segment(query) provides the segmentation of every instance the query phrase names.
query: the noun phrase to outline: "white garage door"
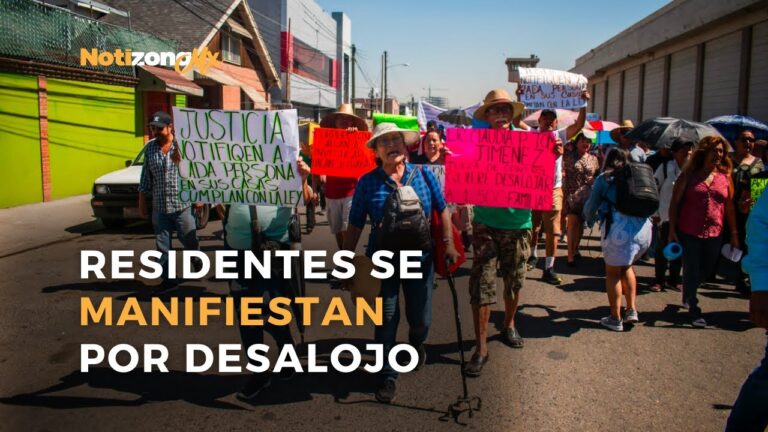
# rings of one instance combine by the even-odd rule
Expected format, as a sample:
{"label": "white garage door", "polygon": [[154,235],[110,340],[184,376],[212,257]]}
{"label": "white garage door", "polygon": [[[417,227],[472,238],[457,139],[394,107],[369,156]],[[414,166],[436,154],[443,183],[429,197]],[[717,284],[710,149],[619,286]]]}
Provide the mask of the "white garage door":
{"label": "white garage door", "polygon": [[765,21],[753,27],[753,34],[751,64],[749,96],[748,97],[748,115],[759,119],[763,121],[768,121],[768,21]]}
{"label": "white garage door", "polygon": [[705,47],[701,120],[703,121],[719,115],[736,114],[738,106],[739,77],[741,42],[741,32],[737,32],[706,42]]}
{"label": "white garage door", "polygon": [[619,105],[621,93],[621,76],[619,72],[608,77],[608,95],[606,120],[617,122],[620,121],[619,116]]}
{"label": "white garage door", "polygon": [[664,75],[664,57],[645,64],[644,90],[643,103],[642,120],[662,116],[663,81]]}
{"label": "white garage door", "polygon": [[638,107],[639,75],[640,71],[640,67],[635,67],[625,71],[623,95],[623,106],[622,115],[623,119],[629,119],[636,123],[640,120],[637,115]]}
{"label": "white garage door", "polygon": [[681,118],[690,120],[693,118],[696,65],[696,46],[672,54],[671,58],[668,107],[668,115],[671,117]]}

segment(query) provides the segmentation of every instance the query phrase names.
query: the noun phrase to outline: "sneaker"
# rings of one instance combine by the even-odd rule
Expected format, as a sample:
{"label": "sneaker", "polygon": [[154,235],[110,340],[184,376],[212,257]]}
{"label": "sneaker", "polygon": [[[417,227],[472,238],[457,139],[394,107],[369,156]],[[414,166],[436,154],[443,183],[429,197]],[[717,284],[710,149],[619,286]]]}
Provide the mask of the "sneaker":
{"label": "sneaker", "polygon": [[536,268],[538,263],[538,258],[534,257],[535,256],[531,256],[527,259],[526,266],[528,271],[530,271]]}
{"label": "sneaker", "polygon": [[659,283],[655,283],[650,286],[649,287],[649,291],[654,292],[661,292],[664,288],[665,287],[661,284]]}
{"label": "sneaker", "polygon": [[623,322],[619,319],[615,319],[611,316],[608,316],[601,319],[600,322],[601,325],[611,330],[619,332],[623,332]]}
{"label": "sneaker", "polygon": [[391,403],[395,397],[396,389],[396,382],[394,378],[385,378],[382,384],[376,392],[375,395],[377,401],[384,403]]}
{"label": "sneaker", "polygon": [[418,355],[418,361],[415,370],[419,370],[423,368],[426,363],[427,357],[427,353],[423,344],[416,347],[415,347],[417,351]]}
{"label": "sneaker", "polygon": [[479,377],[485,364],[489,361],[489,355],[482,356],[475,352],[469,362],[465,364],[464,369],[464,374],[468,377]]}
{"label": "sneaker", "polygon": [[689,303],[686,301],[685,300],[682,304],[682,308],[687,310],[690,309]]}
{"label": "sneaker", "polygon": [[516,329],[517,328],[508,328],[501,332],[503,338],[511,347],[516,348],[522,348],[524,345],[524,340]]}
{"label": "sneaker", "polygon": [[625,312],[623,322],[626,323],[635,323],[639,322],[639,318],[637,310],[631,309],[627,309]]}
{"label": "sneaker", "polygon": [[241,400],[249,401],[257,397],[259,393],[270,385],[271,379],[270,375],[265,373],[258,373],[251,376],[241,390],[237,392],[236,397]]}
{"label": "sneaker", "polygon": [[700,328],[704,328],[708,325],[706,321],[703,317],[699,316],[698,317],[694,317],[694,318],[691,323],[693,327]]}
{"label": "sneaker", "polygon": [[559,276],[554,270],[553,268],[543,270],[542,281],[554,285],[558,285],[562,283],[562,279]]}

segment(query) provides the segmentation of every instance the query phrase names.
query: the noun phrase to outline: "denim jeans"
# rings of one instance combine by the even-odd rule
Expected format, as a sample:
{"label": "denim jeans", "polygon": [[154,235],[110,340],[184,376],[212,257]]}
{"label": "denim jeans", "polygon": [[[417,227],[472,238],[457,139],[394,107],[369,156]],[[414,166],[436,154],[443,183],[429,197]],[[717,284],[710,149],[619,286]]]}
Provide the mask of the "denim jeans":
{"label": "denim jeans", "polygon": [[[434,276],[433,254],[425,252],[421,259],[419,270],[424,276],[420,279],[401,279],[397,274],[390,278],[381,281],[381,293],[383,308],[383,324],[375,328],[375,342],[383,344],[384,364],[381,374],[387,378],[397,378],[398,374],[392,368],[388,360],[389,353],[395,344],[400,315],[399,300],[400,288],[402,284],[405,301],[405,308],[406,316],[409,326],[409,343],[415,347],[422,345],[426,340],[431,323],[432,313],[432,296]],[[392,262],[399,262],[396,254]]]}
{"label": "denim jeans", "polygon": [[[663,284],[667,281],[672,288],[680,282],[680,275],[682,264],[682,258],[670,261],[665,258],[663,252],[668,243],[669,229],[669,223],[664,221],[659,228],[659,234],[656,245],[656,250],[654,258],[655,272],[655,283]],[[669,279],[664,278],[669,267]]]}
{"label": "denim jeans", "polygon": [[682,301],[688,303],[690,312],[695,316],[701,315],[701,310],[698,305],[697,291],[701,283],[705,280],[706,274],[715,264],[720,253],[721,237],[716,237],[703,239],[680,232],[678,235],[682,246],[683,278],[683,290]]}
{"label": "denim jeans", "polygon": [[196,232],[196,224],[191,206],[183,210],[171,213],[161,213],[156,211],[152,213],[152,222],[154,230],[156,243],[156,249],[162,253],[161,263],[163,267],[163,280],[168,280],[169,271],[168,266],[168,253],[172,246],[171,242],[173,230],[176,231],[178,239],[186,250],[199,250],[199,244]]}
{"label": "denim jeans", "polygon": [[[272,279],[263,279],[255,270],[252,279],[239,278],[231,280],[229,284],[230,294],[233,298],[238,319],[238,324],[244,352],[246,352],[249,346],[264,343],[264,329],[272,335],[279,349],[286,345],[294,344],[289,326],[276,326],[268,322],[269,313],[268,306],[271,299],[279,297],[292,297],[289,293],[289,280],[284,280],[281,275],[272,274]],[[250,319],[263,319],[263,325],[253,326],[243,326],[240,322],[240,301],[241,297],[263,297],[262,316],[251,315]],[[237,272],[242,276],[243,268],[242,261],[238,260]]]}
{"label": "denim jeans", "polygon": [[759,366],[751,373],[742,386],[736,401],[732,409],[726,425],[726,432],[731,432],[742,431],[753,432],[764,431],[768,425],[768,343],[766,346],[766,352]]}

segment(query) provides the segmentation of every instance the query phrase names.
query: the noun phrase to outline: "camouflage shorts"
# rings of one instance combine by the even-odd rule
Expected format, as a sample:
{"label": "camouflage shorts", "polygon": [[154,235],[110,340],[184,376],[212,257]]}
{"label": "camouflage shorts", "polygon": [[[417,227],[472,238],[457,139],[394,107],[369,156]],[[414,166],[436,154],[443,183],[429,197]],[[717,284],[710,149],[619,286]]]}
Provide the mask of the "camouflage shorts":
{"label": "camouflage shorts", "polygon": [[478,223],[473,223],[473,242],[474,256],[469,285],[471,304],[488,305],[496,302],[496,290],[497,268],[504,282],[504,298],[515,298],[523,285],[526,271],[525,264],[530,251],[531,231],[527,229],[517,230],[509,230],[497,229]]}

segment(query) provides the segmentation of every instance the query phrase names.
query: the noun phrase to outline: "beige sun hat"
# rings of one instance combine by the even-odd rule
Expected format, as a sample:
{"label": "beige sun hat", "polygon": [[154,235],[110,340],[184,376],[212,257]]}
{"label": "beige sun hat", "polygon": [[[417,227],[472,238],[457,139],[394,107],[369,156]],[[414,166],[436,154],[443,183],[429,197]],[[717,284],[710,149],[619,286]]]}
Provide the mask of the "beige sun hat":
{"label": "beige sun hat", "polygon": [[610,137],[614,142],[619,143],[620,135],[632,129],[634,129],[634,125],[632,121],[627,119],[628,120],[623,120],[620,126],[610,131]]}
{"label": "beige sun hat", "polygon": [[335,128],[337,118],[342,117],[348,118],[354,121],[358,130],[361,131],[368,131],[368,126],[365,120],[355,115],[354,110],[351,104],[344,103],[340,105],[336,111],[323,117],[320,123],[320,127],[327,128]]}
{"label": "beige sun hat", "polygon": [[374,149],[376,141],[378,138],[386,134],[398,132],[403,134],[405,145],[408,146],[419,141],[421,137],[419,132],[412,130],[399,128],[396,124],[385,122],[376,125],[373,132],[373,136],[368,140],[366,144],[368,148]]}
{"label": "beige sun hat", "polygon": [[499,88],[490,91],[486,96],[483,103],[474,113],[474,118],[482,120],[486,120],[486,113],[487,109],[496,104],[509,104],[512,110],[512,119],[522,114],[524,107],[522,103],[512,100],[511,96],[506,90]]}

